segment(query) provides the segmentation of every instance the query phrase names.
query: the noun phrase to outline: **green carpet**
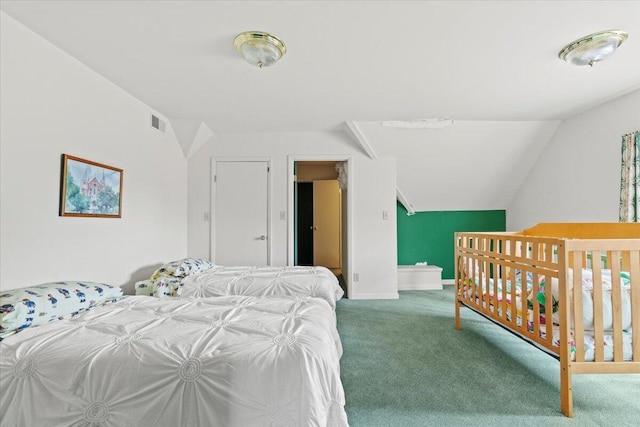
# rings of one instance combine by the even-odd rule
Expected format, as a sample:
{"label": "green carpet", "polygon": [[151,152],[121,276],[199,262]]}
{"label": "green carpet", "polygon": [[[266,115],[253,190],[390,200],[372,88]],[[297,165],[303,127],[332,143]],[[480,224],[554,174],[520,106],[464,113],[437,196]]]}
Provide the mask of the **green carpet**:
{"label": "green carpet", "polygon": [[457,332],[454,327],[454,299],[453,286],[446,286],[444,291],[401,291],[399,300],[340,300],[337,306],[338,326],[344,349],[341,365],[341,374],[346,396],[346,410],[352,427],[452,426],[640,426],[640,374],[592,375],[573,375],[574,419],[563,417],[559,408],[559,362],[548,355],[467,309],[462,309],[462,328]]}

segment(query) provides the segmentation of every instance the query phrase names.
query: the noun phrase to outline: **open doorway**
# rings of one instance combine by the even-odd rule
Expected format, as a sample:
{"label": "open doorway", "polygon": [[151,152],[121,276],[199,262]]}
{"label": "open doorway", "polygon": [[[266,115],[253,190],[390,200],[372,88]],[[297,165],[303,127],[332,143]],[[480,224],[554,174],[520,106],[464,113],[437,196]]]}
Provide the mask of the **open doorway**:
{"label": "open doorway", "polygon": [[296,179],[294,183],[294,264],[304,266],[317,265],[327,267],[338,276],[342,274],[343,230],[342,193],[338,179],[337,161],[301,161],[294,164]]}
{"label": "open doorway", "polygon": [[290,158],[289,163],[290,176],[289,183],[290,187],[289,218],[289,236],[288,265],[318,265],[327,267],[337,276],[347,295],[349,295],[348,273],[349,269],[349,233],[350,225],[348,180],[346,176],[349,162],[349,158],[328,159]]}

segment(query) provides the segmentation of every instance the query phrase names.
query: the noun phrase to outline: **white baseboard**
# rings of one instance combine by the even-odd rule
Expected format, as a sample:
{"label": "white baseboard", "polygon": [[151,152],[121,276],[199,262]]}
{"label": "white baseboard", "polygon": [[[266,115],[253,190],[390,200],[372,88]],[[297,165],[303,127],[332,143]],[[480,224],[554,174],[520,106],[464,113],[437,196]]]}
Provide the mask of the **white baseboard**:
{"label": "white baseboard", "polygon": [[443,279],[442,282],[443,285],[455,285],[455,279]]}

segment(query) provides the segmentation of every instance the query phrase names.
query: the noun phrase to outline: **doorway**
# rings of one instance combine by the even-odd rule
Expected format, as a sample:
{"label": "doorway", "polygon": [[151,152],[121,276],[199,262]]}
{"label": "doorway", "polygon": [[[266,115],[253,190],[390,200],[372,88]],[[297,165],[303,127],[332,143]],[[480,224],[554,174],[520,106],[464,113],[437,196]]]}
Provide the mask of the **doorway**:
{"label": "doorway", "polygon": [[343,268],[343,246],[346,239],[343,232],[345,215],[343,210],[344,202],[343,192],[338,181],[337,161],[296,161],[293,166],[295,174],[294,187],[294,265],[317,265],[327,267],[340,278]]}
{"label": "doorway", "polygon": [[[301,265],[298,259],[297,247],[300,236],[297,231],[297,210],[294,203],[298,198],[297,174],[300,164],[311,163],[330,163],[333,169],[340,164],[341,216],[341,223],[340,238],[341,244],[340,267],[342,275],[338,277],[341,285],[345,291],[347,297],[351,296],[351,289],[353,285],[349,272],[352,271],[352,262],[353,238],[352,234],[353,226],[353,201],[354,195],[352,173],[352,158],[348,155],[337,155],[288,155],[287,182],[288,187],[287,208],[287,265]],[[307,230],[314,224],[307,224]],[[310,258],[307,253],[307,263]],[[314,176],[321,180],[321,176]],[[331,179],[336,177],[332,174]]]}

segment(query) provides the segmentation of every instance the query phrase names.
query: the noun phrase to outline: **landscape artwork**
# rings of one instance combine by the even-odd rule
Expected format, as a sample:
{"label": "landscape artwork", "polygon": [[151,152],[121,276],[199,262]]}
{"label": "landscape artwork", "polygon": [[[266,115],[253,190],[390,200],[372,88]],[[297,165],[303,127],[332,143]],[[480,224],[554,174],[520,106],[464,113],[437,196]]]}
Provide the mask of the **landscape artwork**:
{"label": "landscape artwork", "polygon": [[100,217],[121,218],[123,170],[91,161],[64,154],[62,158],[62,169],[60,215],[65,216]]}

